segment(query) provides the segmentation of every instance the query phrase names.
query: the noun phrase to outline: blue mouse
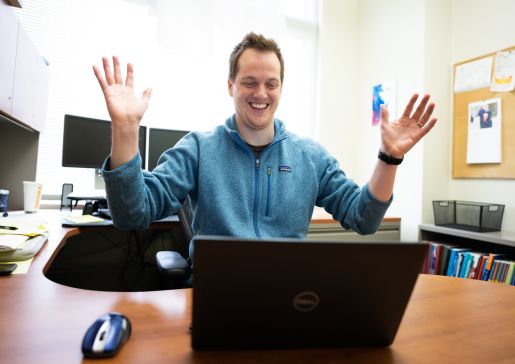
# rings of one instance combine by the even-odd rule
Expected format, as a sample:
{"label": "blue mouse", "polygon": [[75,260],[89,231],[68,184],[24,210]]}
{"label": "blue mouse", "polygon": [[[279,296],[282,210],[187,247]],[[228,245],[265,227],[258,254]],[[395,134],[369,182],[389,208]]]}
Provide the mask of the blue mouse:
{"label": "blue mouse", "polygon": [[122,345],[129,339],[131,332],[131,325],[129,319],[121,313],[111,312],[100,317],[90,326],[85,335],[82,344],[82,351],[85,357],[90,358],[96,358],[111,357],[117,354]]}

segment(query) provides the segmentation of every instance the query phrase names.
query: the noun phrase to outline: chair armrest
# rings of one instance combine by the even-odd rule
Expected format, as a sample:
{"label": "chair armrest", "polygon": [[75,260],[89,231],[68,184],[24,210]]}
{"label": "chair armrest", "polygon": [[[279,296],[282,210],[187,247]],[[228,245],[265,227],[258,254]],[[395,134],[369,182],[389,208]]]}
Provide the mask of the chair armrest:
{"label": "chair armrest", "polygon": [[188,262],[182,255],[175,251],[161,251],[156,253],[156,262],[159,269],[163,274],[171,278],[176,279],[184,279],[188,278],[191,274],[191,268]]}

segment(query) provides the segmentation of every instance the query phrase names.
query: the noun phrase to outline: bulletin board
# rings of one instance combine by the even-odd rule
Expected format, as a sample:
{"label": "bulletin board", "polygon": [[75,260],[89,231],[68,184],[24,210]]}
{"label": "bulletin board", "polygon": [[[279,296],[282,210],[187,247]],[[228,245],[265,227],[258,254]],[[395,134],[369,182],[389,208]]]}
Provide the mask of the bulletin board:
{"label": "bulletin board", "polygon": [[[452,165],[452,178],[461,178],[515,179],[515,91],[507,92],[492,92],[489,87],[482,88],[458,93],[454,92],[454,86],[453,88],[453,142]],[[495,98],[501,98],[501,116],[502,120],[501,143],[501,147],[502,159],[501,163],[467,164],[468,119],[468,107],[470,103]],[[492,67],[495,67],[495,56],[496,52],[457,63],[453,67],[453,87],[456,76],[456,67],[463,64],[489,57],[493,57]],[[515,46],[500,50],[499,51],[515,50]]]}

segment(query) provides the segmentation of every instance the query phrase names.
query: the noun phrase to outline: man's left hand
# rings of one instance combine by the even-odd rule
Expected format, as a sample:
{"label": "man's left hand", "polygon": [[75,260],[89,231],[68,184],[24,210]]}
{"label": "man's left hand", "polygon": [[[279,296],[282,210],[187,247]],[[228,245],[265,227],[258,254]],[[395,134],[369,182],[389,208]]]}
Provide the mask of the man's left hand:
{"label": "man's left hand", "polygon": [[435,105],[434,103],[428,103],[430,96],[426,95],[421,99],[420,103],[413,113],[414,107],[419,95],[413,94],[402,115],[399,119],[390,122],[388,119],[389,114],[387,108],[381,104],[381,150],[385,153],[397,158],[401,158],[423,137],[433,128],[437,120],[435,117],[431,118]]}

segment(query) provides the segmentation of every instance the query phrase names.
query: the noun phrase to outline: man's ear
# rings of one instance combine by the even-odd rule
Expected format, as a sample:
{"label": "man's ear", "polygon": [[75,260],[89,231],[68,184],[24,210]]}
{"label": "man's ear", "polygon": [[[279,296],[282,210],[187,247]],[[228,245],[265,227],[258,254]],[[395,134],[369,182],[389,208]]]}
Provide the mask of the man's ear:
{"label": "man's ear", "polygon": [[229,94],[232,98],[233,94],[233,93],[232,86],[233,88],[233,83],[229,78],[228,80],[228,90]]}

